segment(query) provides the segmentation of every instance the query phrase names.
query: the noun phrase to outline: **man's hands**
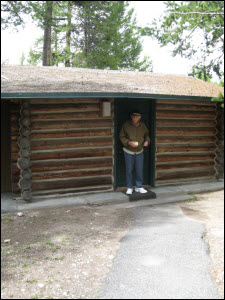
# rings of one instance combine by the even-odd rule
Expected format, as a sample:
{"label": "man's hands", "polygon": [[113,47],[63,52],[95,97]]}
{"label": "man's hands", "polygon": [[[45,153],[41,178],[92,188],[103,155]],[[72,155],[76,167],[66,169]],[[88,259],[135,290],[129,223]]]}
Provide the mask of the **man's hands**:
{"label": "man's hands", "polygon": [[138,145],[135,141],[129,141],[128,143],[131,147],[135,148],[139,146]]}
{"label": "man's hands", "polygon": [[[133,141],[129,141],[128,143],[131,147],[135,148],[138,147],[138,146],[137,142]],[[148,141],[144,141],[146,142],[142,145],[146,147],[149,145]]]}

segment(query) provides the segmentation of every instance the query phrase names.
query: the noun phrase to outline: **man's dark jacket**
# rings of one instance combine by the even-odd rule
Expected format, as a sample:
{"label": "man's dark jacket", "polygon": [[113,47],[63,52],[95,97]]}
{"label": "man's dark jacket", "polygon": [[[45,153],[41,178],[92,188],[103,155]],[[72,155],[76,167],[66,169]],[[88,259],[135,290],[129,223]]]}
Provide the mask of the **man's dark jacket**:
{"label": "man's dark jacket", "polygon": [[[139,122],[139,124],[137,127],[131,122],[133,121],[126,121],[123,125],[120,132],[119,136],[120,140],[126,149],[132,152],[139,152],[143,150],[143,145],[147,140],[150,144],[149,132],[147,128],[143,122]],[[133,141],[138,142],[138,147],[133,147],[128,144],[129,141]]]}

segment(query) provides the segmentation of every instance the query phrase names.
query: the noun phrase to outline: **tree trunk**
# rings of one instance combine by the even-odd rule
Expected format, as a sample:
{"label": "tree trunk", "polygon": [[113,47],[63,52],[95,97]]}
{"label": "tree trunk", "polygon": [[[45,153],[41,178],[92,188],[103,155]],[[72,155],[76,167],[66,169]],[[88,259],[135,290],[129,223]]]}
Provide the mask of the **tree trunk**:
{"label": "tree trunk", "polygon": [[52,15],[53,1],[46,1],[46,9],[45,22],[44,37],[43,56],[43,66],[50,66],[51,45],[51,33],[52,19]]}
{"label": "tree trunk", "polygon": [[68,1],[68,15],[67,20],[68,20],[66,36],[66,52],[65,67],[70,67],[70,48],[71,32],[71,18],[72,6],[72,2],[70,1]]}

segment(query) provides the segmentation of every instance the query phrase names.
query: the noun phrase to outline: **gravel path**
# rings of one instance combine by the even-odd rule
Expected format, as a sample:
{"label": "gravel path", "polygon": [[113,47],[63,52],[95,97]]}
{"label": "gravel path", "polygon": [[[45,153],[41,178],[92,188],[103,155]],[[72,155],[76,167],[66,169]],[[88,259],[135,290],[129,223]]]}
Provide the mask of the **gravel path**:
{"label": "gravel path", "polygon": [[114,261],[113,267],[107,277],[102,291],[100,297],[102,299],[220,299],[216,286],[211,277],[209,272],[210,260],[208,253],[208,248],[202,239],[205,233],[205,228],[203,224],[197,221],[191,220],[184,216],[180,208],[175,204],[141,207],[133,210],[136,221],[134,228],[128,232],[122,240],[122,244]]}

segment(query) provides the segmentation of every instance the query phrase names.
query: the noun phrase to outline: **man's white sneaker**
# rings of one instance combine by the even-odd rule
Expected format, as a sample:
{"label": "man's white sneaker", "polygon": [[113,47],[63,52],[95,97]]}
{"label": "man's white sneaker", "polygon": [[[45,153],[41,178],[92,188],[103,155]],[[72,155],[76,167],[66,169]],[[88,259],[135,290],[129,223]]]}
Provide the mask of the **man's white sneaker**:
{"label": "man's white sneaker", "polygon": [[135,192],[145,193],[149,192],[143,188],[135,188]]}
{"label": "man's white sneaker", "polygon": [[131,195],[133,193],[133,189],[128,188],[126,192],[126,194]]}

